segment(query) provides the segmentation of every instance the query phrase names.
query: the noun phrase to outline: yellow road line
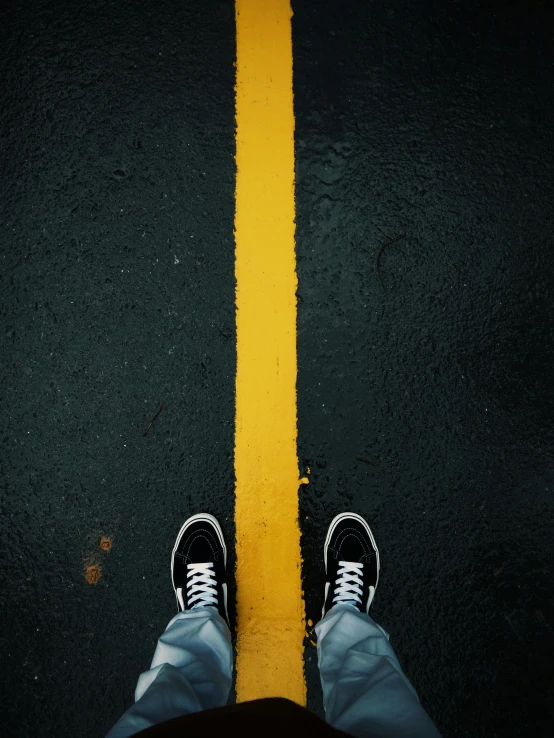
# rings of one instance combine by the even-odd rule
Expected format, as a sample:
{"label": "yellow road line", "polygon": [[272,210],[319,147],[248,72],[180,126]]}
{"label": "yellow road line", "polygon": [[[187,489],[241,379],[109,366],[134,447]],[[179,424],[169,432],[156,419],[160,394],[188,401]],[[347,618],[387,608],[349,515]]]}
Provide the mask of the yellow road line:
{"label": "yellow road line", "polygon": [[305,705],[306,691],[303,666],[304,613],[301,585],[300,531],[298,521],[298,482],[296,391],[296,290],[294,176],[294,128],[292,75],[291,9],[289,0],[236,0],[237,53],[236,100],[236,213],[235,217],[237,328],[236,429],[235,441],[238,639],[237,648],[237,699],[241,701],[270,696],[283,696]]}

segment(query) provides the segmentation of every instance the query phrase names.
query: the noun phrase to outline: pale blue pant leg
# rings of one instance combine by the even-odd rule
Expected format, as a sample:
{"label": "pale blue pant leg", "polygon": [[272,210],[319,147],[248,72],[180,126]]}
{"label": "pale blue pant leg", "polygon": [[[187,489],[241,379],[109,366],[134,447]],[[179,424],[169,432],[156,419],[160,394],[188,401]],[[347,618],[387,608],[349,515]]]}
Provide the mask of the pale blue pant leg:
{"label": "pale blue pant leg", "polygon": [[182,715],[208,709],[226,704],[232,683],[232,653],[230,632],[226,624],[215,608],[207,607],[180,613],[172,619],[158,642],[150,670],[140,675],[135,692],[135,703],[120,719],[108,734],[107,738],[125,738],[151,726]]}
{"label": "pale blue pant leg", "polygon": [[339,604],[333,607],[316,627],[318,647],[318,659],[322,684],[324,705],[327,723],[358,738],[440,738],[438,730],[421,705],[413,687],[403,672],[388,639],[388,634],[369,617],[352,606]]}

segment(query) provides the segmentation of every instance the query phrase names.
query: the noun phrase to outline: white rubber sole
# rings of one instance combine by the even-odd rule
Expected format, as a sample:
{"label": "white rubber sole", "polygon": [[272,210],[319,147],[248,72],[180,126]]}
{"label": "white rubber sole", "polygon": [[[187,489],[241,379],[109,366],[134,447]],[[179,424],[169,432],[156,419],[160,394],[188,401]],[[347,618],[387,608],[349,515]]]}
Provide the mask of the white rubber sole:
{"label": "white rubber sole", "polygon": [[[200,513],[188,518],[182,526],[179,532],[171,554],[171,575],[173,583],[174,556],[179,546],[180,541],[188,528],[192,524],[201,521],[209,522],[213,526],[216,531],[224,553],[224,562],[225,568],[227,563],[227,550],[222,530],[216,518],[210,514],[204,513]],[[228,622],[229,621],[227,604],[228,595],[227,584],[223,582],[222,586],[224,597],[224,607]],[[175,594],[177,589],[173,586]]]}

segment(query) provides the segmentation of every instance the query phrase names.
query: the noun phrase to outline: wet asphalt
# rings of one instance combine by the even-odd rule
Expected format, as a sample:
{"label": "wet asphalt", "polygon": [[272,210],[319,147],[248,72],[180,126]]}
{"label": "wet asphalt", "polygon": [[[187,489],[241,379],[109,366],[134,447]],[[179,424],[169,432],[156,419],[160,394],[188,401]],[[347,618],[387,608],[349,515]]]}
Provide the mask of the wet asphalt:
{"label": "wet asphalt", "polygon": [[[407,673],[445,737],[550,736],[554,722],[551,666],[554,653],[554,449],[552,183],[551,113],[553,52],[546,3],[335,2],[293,3],[297,189],[299,461],[311,482],[299,492],[307,617],[318,620],[323,586],[320,552],[329,520],[348,507],[368,517],[380,547],[382,570],[373,615],[387,630]],[[169,575],[170,546],[184,518],[202,509],[219,516],[229,541],[233,539],[234,323],[234,10],[229,0],[194,2],[60,4],[15,2],[0,12],[0,66],[2,98],[0,205],[0,395],[3,423],[0,450],[3,735],[101,737],[131,702],[137,675],[149,665],[156,639],[174,611]],[[309,706],[321,712],[314,647],[306,640]]]}
{"label": "wet asphalt", "polygon": [[[311,483],[300,495],[307,614],[317,621],[323,585],[319,559],[328,520],[346,507],[367,516],[381,552],[382,572],[373,615],[389,632],[401,661],[438,726],[448,736],[552,735],[552,714],[554,449],[552,187],[553,163],[549,114],[552,91],[552,45],[541,6],[461,3],[368,3],[319,5],[296,2],[294,22],[299,302],[299,457],[312,470]],[[306,669],[316,685],[315,648],[308,646]],[[317,707],[320,698],[313,688],[309,703]]]}

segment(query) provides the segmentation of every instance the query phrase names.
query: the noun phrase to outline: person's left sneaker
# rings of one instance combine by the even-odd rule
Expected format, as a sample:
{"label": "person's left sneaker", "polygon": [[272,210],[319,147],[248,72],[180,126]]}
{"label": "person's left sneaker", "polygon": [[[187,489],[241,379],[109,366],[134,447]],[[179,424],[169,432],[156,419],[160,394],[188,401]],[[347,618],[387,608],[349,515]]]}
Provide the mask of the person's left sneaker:
{"label": "person's left sneaker", "polygon": [[228,624],[226,566],[227,552],[221,527],[214,516],[204,513],[192,516],[183,525],[178,535],[172,554],[171,561],[172,579],[179,612],[205,607],[214,607]]}

